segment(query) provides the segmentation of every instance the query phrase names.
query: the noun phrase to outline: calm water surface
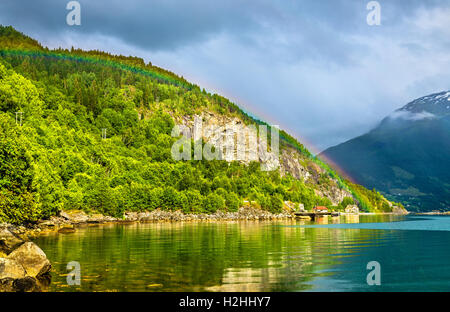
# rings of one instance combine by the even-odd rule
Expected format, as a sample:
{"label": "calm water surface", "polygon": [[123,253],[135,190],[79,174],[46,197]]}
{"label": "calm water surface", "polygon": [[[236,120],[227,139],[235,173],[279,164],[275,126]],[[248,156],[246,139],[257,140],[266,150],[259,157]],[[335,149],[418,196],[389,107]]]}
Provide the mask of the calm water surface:
{"label": "calm water surface", "polygon": [[[405,217],[387,216],[342,216],[338,218],[327,217],[316,222],[302,221],[186,223],[156,223],[84,227],[71,234],[49,234],[39,238],[35,241],[45,252],[53,265],[52,281],[49,291],[450,291],[450,216]],[[66,264],[77,260],[81,266],[81,286],[68,286],[66,280],[67,273]],[[381,266],[381,286],[368,286],[366,280],[369,271],[365,268],[369,261],[378,261]]]}

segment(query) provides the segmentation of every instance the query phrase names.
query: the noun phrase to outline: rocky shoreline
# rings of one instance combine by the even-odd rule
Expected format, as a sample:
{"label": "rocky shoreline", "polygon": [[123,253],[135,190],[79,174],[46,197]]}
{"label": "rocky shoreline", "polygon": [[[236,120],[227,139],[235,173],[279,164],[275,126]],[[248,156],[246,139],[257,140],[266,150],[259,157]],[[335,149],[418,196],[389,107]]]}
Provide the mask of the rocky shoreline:
{"label": "rocky shoreline", "polygon": [[97,214],[89,215],[82,211],[63,211],[48,220],[41,220],[34,224],[22,225],[0,224],[0,292],[33,292],[46,290],[51,280],[51,264],[42,250],[30,240],[44,233],[55,232],[62,234],[74,233],[78,227],[96,224],[116,223],[159,222],[200,221],[204,222],[250,220],[248,221],[266,220],[289,219],[294,216],[288,212],[276,214],[250,207],[242,207],[236,212],[225,212],[219,211],[213,214],[184,214],[179,211],[163,211],[158,209],[151,212],[126,212],[123,219]]}
{"label": "rocky shoreline", "polygon": [[8,225],[0,225],[0,292],[10,292],[41,291],[49,285],[51,278],[50,274],[51,264],[42,250],[35,244],[31,242],[26,242],[11,232]]}
{"label": "rocky shoreline", "polygon": [[151,212],[126,212],[122,219],[100,214],[93,214],[89,215],[82,211],[61,211],[58,216],[54,216],[47,220],[41,220],[34,224],[22,225],[17,226],[6,224],[0,225],[0,227],[7,227],[9,231],[19,238],[26,241],[45,233],[52,232],[57,232],[63,234],[76,232],[76,228],[80,226],[111,223],[132,223],[139,222],[143,223],[160,222],[191,222],[200,221],[204,222],[225,221],[242,221],[246,220],[253,221],[274,220],[289,219],[295,217],[292,213],[285,211],[278,214],[274,214],[260,209],[249,207],[242,207],[236,212],[228,212],[218,211],[212,214],[185,214],[179,211],[166,211],[158,209]]}
{"label": "rocky shoreline", "polygon": [[290,219],[295,217],[292,211],[285,210],[281,213],[275,214],[249,206],[239,208],[238,212],[225,212],[221,211],[211,214],[185,214],[180,211],[166,211],[158,209],[151,212],[126,212],[121,219],[99,214],[87,214],[82,211],[63,211],[47,220],[41,220],[34,224],[22,225],[0,224],[0,292],[9,291],[44,291],[50,283],[51,277],[50,273],[51,265],[44,252],[36,245],[29,240],[46,233],[53,233],[68,234],[76,232],[78,227],[114,223],[119,224],[142,223],[173,222],[210,222],[233,221],[262,221]]}

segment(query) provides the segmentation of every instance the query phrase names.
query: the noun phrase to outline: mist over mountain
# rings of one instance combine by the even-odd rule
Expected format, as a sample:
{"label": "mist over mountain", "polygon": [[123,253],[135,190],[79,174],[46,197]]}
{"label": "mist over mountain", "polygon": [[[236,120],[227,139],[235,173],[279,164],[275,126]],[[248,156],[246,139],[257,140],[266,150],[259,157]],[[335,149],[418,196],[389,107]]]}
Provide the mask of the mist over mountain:
{"label": "mist over mountain", "polygon": [[450,206],[450,91],[444,91],[419,98],[405,105],[382,120],[378,126],[368,133],[333,147],[327,149],[320,155],[333,162],[338,170],[357,182],[369,188],[376,188],[380,190],[391,199],[401,201],[409,211],[449,210]]}

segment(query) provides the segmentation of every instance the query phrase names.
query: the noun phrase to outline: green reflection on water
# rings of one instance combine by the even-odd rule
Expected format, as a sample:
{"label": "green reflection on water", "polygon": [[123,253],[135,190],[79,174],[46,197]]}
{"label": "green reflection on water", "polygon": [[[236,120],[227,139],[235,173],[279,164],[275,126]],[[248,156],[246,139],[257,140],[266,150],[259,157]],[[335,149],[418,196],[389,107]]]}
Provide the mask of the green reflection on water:
{"label": "green reflection on water", "polygon": [[[155,223],[120,225],[116,224],[79,228],[75,234],[50,234],[39,238],[36,242],[45,252],[53,265],[53,276],[49,291],[292,291],[315,290],[314,279],[324,279],[333,275],[333,268],[339,265],[348,258],[358,256],[365,248],[373,248],[385,244],[386,232],[354,229],[339,229],[288,227],[283,225],[312,224],[307,221],[292,221],[263,222]],[[347,216],[339,218],[328,217],[319,220],[315,223],[366,222],[377,222],[394,221],[396,216]],[[72,261],[78,261],[81,265],[81,286],[68,286],[66,280],[66,264]]]}

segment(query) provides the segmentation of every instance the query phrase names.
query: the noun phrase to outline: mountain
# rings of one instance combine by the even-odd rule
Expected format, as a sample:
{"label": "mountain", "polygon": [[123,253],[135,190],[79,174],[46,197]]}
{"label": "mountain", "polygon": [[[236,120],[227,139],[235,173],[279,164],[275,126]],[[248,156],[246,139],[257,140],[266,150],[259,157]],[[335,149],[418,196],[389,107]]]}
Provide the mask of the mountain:
{"label": "mountain", "polygon": [[411,102],[384,118],[378,126],[368,133],[328,149],[320,155],[334,163],[334,167],[355,181],[369,188],[375,188],[379,190],[390,199],[403,202],[408,210],[415,211],[444,211],[450,209],[450,90],[422,97]]}
{"label": "mountain", "polygon": [[[180,210],[185,213],[212,213],[218,210],[235,211],[245,203],[276,213],[302,203],[309,210],[315,205],[326,205],[335,210],[343,209],[348,204],[357,203],[363,211],[391,211],[397,207],[376,191],[371,191],[345,180],[285,131],[280,130],[280,166],[275,171],[264,171],[261,167],[274,165],[272,157],[260,162],[247,159],[232,161],[225,156],[215,160],[175,160],[172,156],[174,146],[180,139],[173,126],[180,125],[194,133],[200,122],[215,129],[230,125],[234,127],[268,125],[264,122],[253,118],[236,105],[220,95],[209,93],[174,73],[145,62],[137,57],[119,56],[100,51],[66,50],[49,50],[34,40],[10,27],[0,27],[0,221],[15,223],[31,222],[57,214],[60,210],[82,210],[120,217],[127,211]],[[207,134],[196,136],[196,142],[209,143],[212,151],[219,147]],[[217,134],[220,139],[228,134],[223,130]]]}

